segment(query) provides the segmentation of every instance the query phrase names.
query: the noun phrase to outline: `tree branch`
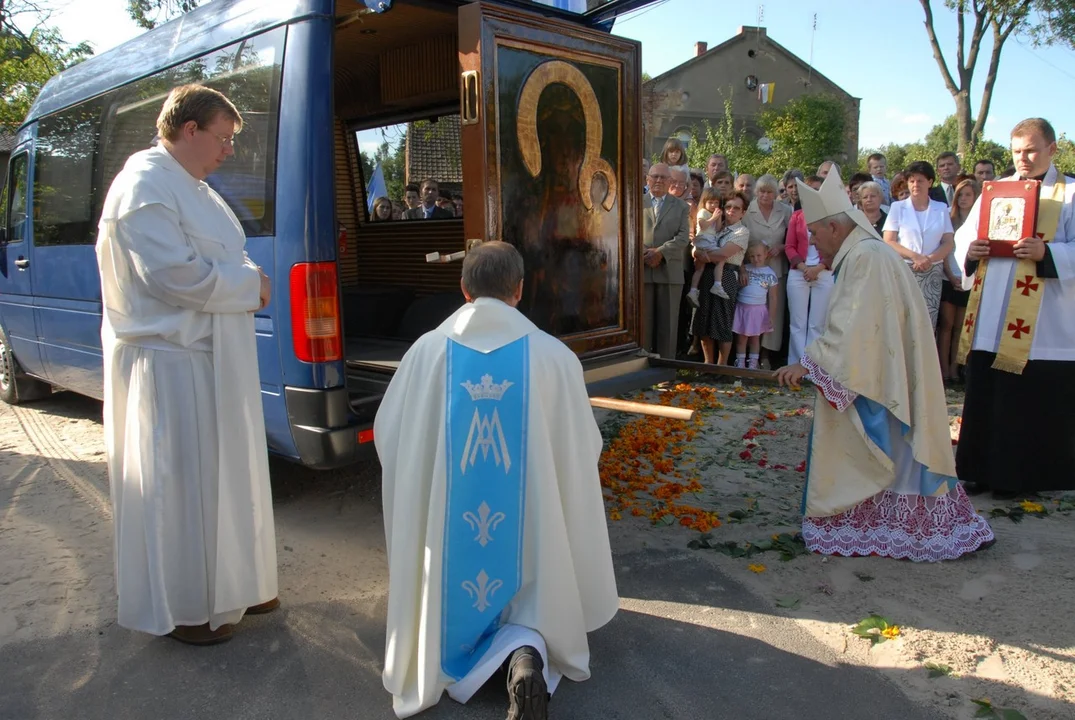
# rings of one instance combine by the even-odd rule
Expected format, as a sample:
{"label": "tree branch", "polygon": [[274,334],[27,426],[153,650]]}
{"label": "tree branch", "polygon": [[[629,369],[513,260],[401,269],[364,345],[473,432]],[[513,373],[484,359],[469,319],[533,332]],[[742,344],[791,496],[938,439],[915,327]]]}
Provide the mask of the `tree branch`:
{"label": "tree branch", "polygon": [[970,91],[970,79],[974,72],[978,58],[981,42],[984,36],[987,23],[992,19],[987,6],[983,3],[980,7],[976,1],[974,4],[975,22],[974,28],[972,32],[971,49],[967,62],[968,76],[967,81],[964,86]]}
{"label": "tree branch", "polygon": [[953,96],[957,96],[961,90],[956,85],[954,80],[948,68],[935,32],[932,9],[930,4],[930,0],[919,0],[925,12],[925,26],[933,51],[934,56],[941,71],[942,76],[949,91]]}
{"label": "tree branch", "polygon": [[977,116],[972,134],[972,139],[976,140],[982,135],[989,111],[1001,55],[1004,45],[1010,36],[1026,19],[1029,15],[1031,0],[1025,0],[1012,10],[1011,14],[992,19],[991,24],[993,31],[993,45]]}
{"label": "tree branch", "polygon": [[[965,79],[964,75],[966,66],[964,63],[964,52],[965,30],[964,14],[966,10],[966,0],[960,0],[956,9],[957,17],[957,67],[956,69],[960,76],[961,86],[965,84]],[[972,45],[972,51],[977,46]],[[973,64],[971,68],[973,72]]]}

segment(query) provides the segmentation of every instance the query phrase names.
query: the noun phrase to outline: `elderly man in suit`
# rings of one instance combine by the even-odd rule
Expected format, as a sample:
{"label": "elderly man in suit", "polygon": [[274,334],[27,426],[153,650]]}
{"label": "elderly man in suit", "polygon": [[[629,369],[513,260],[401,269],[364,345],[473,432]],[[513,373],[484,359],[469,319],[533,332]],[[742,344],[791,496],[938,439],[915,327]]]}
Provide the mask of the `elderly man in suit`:
{"label": "elderly man in suit", "polygon": [[688,204],[668,192],[671,175],[670,167],[662,162],[652,165],[648,174],[650,197],[643,203],[644,323],[644,346],[647,351],[654,351],[664,358],[676,358],[679,307],[684,281],[684,254],[689,241],[689,222],[690,212]]}
{"label": "elderly man in suit", "polygon": [[435,219],[451,219],[455,217],[455,213],[437,205],[440,195],[438,182],[430,177],[422,181],[421,190],[422,203],[417,207],[409,209],[404,212],[403,219],[408,220]]}

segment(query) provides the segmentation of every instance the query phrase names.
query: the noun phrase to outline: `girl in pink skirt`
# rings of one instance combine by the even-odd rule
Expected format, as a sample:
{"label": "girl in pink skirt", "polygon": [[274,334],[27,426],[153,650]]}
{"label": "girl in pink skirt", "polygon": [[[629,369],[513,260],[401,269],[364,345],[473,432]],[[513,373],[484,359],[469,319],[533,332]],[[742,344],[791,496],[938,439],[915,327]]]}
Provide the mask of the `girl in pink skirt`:
{"label": "girl in pink skirt", "polygon": [[759,361],[760,336],[774,330],[770,318],[777,299],[778,275],[767,265],[768,249],[764,242],[751,240],[748,245],[746,256],[747,263],[743,267],[740,274],[740,285],[733,323],[733,331],[737,336],[735,367],[757,369]]}

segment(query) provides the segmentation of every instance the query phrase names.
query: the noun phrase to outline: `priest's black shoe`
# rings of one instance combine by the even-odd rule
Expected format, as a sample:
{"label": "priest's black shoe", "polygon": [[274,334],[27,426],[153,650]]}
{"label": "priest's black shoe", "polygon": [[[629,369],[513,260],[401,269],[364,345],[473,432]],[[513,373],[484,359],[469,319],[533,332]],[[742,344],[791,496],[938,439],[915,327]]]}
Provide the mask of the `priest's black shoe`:
{"label": "priest's black shoe", "polygon": [[549,696],[546,682],[543,674],[544,662],[538,650],[530,646],[525,646],[516,650],[512,655],[509,663],[507,685],[510,703],[507,720],[547,720]]}
{"label": "priest's black shoe", "polygon": [[977,496],[989,492],[990,488],[979,483],[967,482],[964,485],[964,490],[968,496]]}

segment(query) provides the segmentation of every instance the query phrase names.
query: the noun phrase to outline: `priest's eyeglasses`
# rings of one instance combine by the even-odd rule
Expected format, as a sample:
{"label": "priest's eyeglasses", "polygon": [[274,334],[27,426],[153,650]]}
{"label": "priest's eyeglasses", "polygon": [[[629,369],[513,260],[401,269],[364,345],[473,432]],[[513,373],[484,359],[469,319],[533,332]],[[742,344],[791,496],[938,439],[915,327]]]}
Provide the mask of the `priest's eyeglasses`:
{"label": "priest's eyeglasses", "polygon": [[198,129],[211,135],[219,140],[221,147],[229,146],[234,147],[235,136],[221,136],[203,128]]}

